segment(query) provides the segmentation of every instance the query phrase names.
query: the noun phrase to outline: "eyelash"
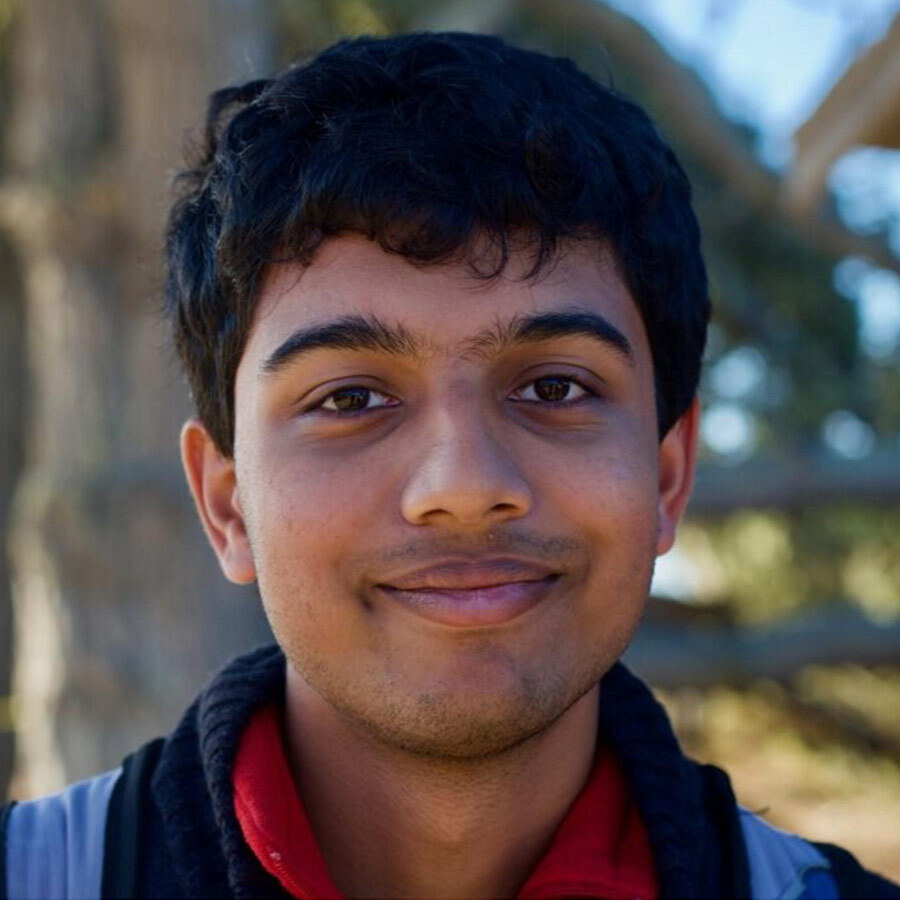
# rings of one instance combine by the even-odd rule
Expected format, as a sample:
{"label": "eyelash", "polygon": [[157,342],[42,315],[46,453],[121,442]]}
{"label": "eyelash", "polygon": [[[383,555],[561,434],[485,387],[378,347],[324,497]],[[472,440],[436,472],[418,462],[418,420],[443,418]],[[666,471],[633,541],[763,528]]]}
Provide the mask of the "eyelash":
{"label": "eyelash", "polygon": [[[389,405],[366,409],[346,411],[324,409],[324,403],[336,396],[343,393],[353,391],[366,391],[370,394],[390,395],[362,385],[349,385],[331,392],[316,404],[305,410],[306,413],[319,412],[331,417],[346,419],[354,418],[378,409],[394,408]],[[598,394],[575,377],[562,374],[548,374],[532,380],[523,387],[527,387],[540,381],[554,379],[568,382],[582,388],[587,395],[574,400],[568,400],[556,402],[550,401],[517,401],[559,409],[565,409],[599,396]],[[519,392],[525,388],[518,388]]]}

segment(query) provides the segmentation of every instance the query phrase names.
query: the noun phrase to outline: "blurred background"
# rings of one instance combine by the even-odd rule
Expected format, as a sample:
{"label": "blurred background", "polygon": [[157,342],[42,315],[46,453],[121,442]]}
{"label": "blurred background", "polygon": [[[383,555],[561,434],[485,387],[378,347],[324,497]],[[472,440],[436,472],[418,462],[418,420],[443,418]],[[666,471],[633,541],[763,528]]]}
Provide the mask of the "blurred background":
{"label": "blurred background", "polygon": [[716,306],[703,383],[702,461],[691,509],[675,549],[660,561],[646,622],[626,660],[658,689],[690,754],[728,769],[741,802],[781,827],[849,847],[867,865],[900,880],[900,0],[190,0],[0,0],[0,510],[8,553],[0,556],[0,795],[25,799],[112,766],[146,738],[169,731],[204,681],[229,656],[269,639],[257,596],[224,582],[196,520],[177,460],[177,430],[189,411],[186,387],[160,324],[161,226],[169,201],[168,181],[214,87],[264,75],[345,35],[427,29],[485,30],[576,61],[631,94],[650,111],[690,172]]}

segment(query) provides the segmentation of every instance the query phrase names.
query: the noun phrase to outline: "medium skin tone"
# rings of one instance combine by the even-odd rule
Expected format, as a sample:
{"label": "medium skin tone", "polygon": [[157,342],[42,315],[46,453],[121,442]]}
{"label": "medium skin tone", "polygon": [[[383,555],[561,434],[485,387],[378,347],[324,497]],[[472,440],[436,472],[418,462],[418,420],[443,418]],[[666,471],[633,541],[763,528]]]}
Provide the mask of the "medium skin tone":
{"label": "medium skin tone", "polygon": [[[317,840],[338,887],[351,897],[513,897],[546,849],[546,843],[590,774],[596,743],[600,679],[627,647],[643,612],[655,557],[669,549],[692,486],[699,412],[696,401],[660,443],[657,431],[651,354],[640,315],[608,256],[596,242],[568,243],[555,267],[536,281],[521,280],[531,261],[515,254],[502,278],[486,284],[472,279],[463,263],[419,268],[358,236],[328,240],[307,269],[282,264],[268,273],[236,379],[235,458],[222,457],[199,421],[185,423],[181,454],[198,510],[226,577],[241,584],[257,580],[269,622],[288,659],[286,726],[288,755]],[[496,609],[489,598],[472,619],[446,621],[378,586],[449,557],[473,560],[490,556],[524,558],[554,575],[527,604]],[[389,347],[317,347],[300,352],[304,330],[351,316],[399,334]],[[529,331],[513,340],[527,318],[551,315]]]}

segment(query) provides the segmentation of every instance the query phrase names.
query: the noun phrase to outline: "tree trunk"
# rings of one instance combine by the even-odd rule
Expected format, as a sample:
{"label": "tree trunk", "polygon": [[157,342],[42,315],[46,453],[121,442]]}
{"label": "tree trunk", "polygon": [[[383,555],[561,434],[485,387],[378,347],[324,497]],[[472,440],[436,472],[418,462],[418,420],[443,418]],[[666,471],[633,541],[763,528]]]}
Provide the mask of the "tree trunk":
{"label": "tree trunk", "polygon": [[15,794],[27,797],[116,764],[141,741],[170,728],[203,679],[229,655],[266,638],[267,629],[254,591],[235,589],[223,581],[182,485],[172,487],[179,425],[189,411],[186,386],[169,351],[159,314],[161,232],[168,199],[168,172],[180,164],[183,133],[199,123],[211,88],[267,72],[271,62],[271,4],[255,0],[70,0],[31,0],[20,5],[11,74],[15,107],[9,135],[9,173],[4,188],[4,223],[14,236],[24,272],[31,401],[28,417],[27,468],[16,497],[13,534],[18,760]]}

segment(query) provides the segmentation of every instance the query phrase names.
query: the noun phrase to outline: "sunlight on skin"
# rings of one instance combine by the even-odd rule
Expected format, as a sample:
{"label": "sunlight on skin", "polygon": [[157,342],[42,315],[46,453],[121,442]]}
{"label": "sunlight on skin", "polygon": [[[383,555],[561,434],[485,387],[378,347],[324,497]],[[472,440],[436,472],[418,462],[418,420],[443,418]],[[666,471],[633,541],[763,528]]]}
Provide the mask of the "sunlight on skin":
{"label": "sunlight on skin", "polygon": [[[287,724],[292,759],[313,828],[326,837],[329,869],[347,874],[342,889],[354,896],[403,885],[402,895],[509,896],[540,855],[540,849],[587,779],[596,742],[598,680],[623,653],[643,614],[655,557],[669,550],[692,486],[699,413],[696,402],[659,442],[652,360],[640,313],[598,243],[569,245],[555,267],[536,282],[521,279],[531,260],[515,255],[506,276],[490,284],[474,281],[464,265],[418,267],[362,238],[347,236],[323,244],[309,269],[277,268],[266,282],[236,378],[235,460],[221,457],[196,419],[184,426],[182,449],[192,490],[225,574],[236,583],[257,580],[269,622],[288,659]],[[490,556],[522,558],[553,573],[536,603],[504,612],[486,625],[443,625],[378,586],[449,558],[475,560]],[[306,329],[351,316],[378,321],[419,339],[419,356],[333,346],[294,353]],[[529,315],[562,315],[575,307],[607,323],[600,337],[569,333],[494,350],[482,337],[472,352],[472,338]]]}

